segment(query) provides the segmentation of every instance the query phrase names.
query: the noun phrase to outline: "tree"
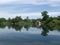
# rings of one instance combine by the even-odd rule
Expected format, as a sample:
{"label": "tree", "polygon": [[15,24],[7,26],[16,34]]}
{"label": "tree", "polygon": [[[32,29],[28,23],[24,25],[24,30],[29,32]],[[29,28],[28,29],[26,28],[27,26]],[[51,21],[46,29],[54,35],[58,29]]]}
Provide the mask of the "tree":
{"label": "tree", "polygon": [[15,19],[16,22],[22,21],[22,20],[21,16],[16,16]]}
{"label": "tree", "polygon": [[41,13],[43,17],[42,21],[45,21],[49,18],[48,13],[47,11],[45,11],[41,12]]}
{"label": "tree", "polygon": [[27,15],[26,19],[24,19],[25,22],[29,22],[29,17]]}
{"label": "tree", "polygon": [[4,18],[0,18],[0,24],[5,24],[6,23],[6,19]]}
{"label": "tree", "polygon": [[60,16],[58,16],[58,20],[60,20]]}
{"label": "tree", "polygon": [[21,16],[17,16],[11,20],[13,24],[17,24],[22,21],[22,20]]}
{"label": "tree", "polygon": [[7,21],[9,23],[11,23],[11,19],[9,17]]}

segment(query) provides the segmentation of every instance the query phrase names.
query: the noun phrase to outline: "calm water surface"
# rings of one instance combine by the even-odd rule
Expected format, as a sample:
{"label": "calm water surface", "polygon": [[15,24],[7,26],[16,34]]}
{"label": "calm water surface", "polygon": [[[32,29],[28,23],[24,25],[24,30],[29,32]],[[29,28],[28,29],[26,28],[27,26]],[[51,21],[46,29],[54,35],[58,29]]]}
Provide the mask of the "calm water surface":
{"label": "calm water surface", "polygon": [[13,28],[11,27],[7,27],[7,26],[3,28],[0,28],[0,45],[60,45],[60,31],[56,30],[51,30],[53,31],[49,30],[44,30],[44,28],[40,27],[41,28],[33,27],[26,28],[22,27],[19,27],[19,30],[18,27]]}

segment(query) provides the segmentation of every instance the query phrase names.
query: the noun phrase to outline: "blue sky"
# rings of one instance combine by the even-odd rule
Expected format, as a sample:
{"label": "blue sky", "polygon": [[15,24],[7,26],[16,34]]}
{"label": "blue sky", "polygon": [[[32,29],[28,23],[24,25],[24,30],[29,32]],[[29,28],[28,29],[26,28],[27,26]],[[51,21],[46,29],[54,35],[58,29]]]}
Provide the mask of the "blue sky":
{"label": "blue sky", "polygon": [[8,17],[13,18],[16,16],[21,16],[22,18],[26,18],[27,15],[30,19],[33,18],[41,18],[42,17],[41,14],[42,11],[48,11],[49,16],[55,17],[60,16],[60,0],[0,0],[0,18],[4,17],[5,18],[10,18]]}

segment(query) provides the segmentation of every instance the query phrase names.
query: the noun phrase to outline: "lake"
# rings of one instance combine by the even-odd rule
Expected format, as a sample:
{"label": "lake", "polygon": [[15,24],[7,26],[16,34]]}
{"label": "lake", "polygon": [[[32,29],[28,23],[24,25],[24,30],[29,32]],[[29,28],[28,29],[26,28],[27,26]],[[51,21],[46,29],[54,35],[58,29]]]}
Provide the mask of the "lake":
{"label": "lake", "polygon": [[32,27],[24,26],[26,27],[22,26],[0,26],[0,45],[60,45],[60,30],[59,29],[55,29],[54,27],[54,29],[50,28],[50,29],[47,27]]}

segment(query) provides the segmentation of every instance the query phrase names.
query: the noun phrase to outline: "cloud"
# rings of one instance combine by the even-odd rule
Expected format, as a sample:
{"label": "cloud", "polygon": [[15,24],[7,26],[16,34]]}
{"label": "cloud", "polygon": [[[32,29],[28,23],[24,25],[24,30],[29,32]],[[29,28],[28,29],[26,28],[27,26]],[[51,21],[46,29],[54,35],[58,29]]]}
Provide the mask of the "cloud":
{"label": "cloud", "polygon": [[[4,18],[8,19],[9,17],[12,18],[16,17],[17,16],[21,16],[23,19],[27,17],[27,16],[31,19],[43,18],[42,17],[42,16],[40,12],[35,12],[31,13],[19,13],[15,14],[7,13],[0,13],[0,18],[4,17]],[[48,15],[51,17],[55,17],[60,16],[60,12],[48,12]]]}
{"label": "cloud", "polygon": [[55,6],[60,6],[59,3],[60,5],[60,0],[49,0],[48,2],[50,6],[57,7]]}
{"label": "cloud", "polygon": [[0,0],[0,4],[4,4],[7,3],[15,1],[13,0]]}
{"label": "cloud", "polygon": [[[60,6],[60,0],[0,0],[0,17],[10,18],[8,17],[14,18],[16,16],[22,16],[22,18],[26,18],[26,16],[29,16],[31,18],[38,18],[42,17],[40,12],[44,10],[53,11],[54,10],[56,12],[49,12],[49,15],[53,17],[56,17],[60,15],[60,12],[57,11],[60,11],[58,6]],[[44,6],[39,6],[42,5]],[[51,6],[51,7],[50,8],[50,6]],[[56,9],[57,8],[59,9]]]}
{"label": "cloud", "polygon": [[59,3],[60,5],[60,0],[0,0],[0,4],[26,4],[39,5],[47,5],[55,7],[56,6],[60,6]]}
{"label": "cloud", "polygon": [[21,16],[23,19],[27,17],[27,16],[31,19],[35,19],[41,17],[41,13],[37,12],[33,12],[35,13],[19,13],[15,14],[9,13],[0,13],[0,18],[4,18],[3,17],[7,19],[10,17],[11,18],[15,18],[17,16]]}
{"label": "cloud", "polygon": [[[15,4],[30,4],[37,5],[44,4],[46,3],[42,2],[42,0],[0,0],[0,4],[10,4],[8,3],[12,4],[10,3]],[[41,2],[40,3],[40,1],[41,1]]]}
{"label": "cloud", "polygon": [[48,15],[52,16],[50,17],[55,17],[60,16],[60,12],[49,12]]}

